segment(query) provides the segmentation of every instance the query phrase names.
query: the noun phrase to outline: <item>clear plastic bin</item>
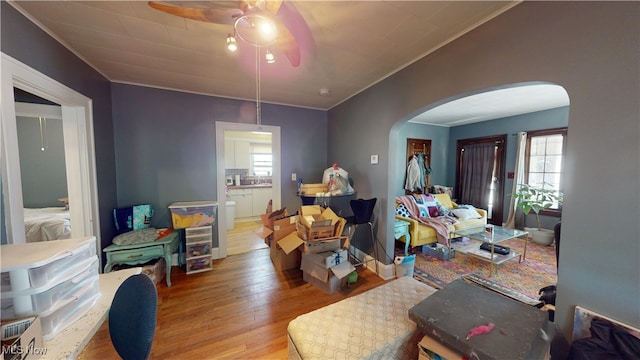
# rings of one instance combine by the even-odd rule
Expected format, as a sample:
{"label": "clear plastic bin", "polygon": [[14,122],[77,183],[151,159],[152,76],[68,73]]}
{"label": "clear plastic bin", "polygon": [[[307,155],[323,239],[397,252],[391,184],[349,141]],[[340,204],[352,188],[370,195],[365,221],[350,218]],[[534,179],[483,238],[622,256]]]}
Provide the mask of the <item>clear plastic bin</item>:
{"label": "clear plastic bin", "polygon": [[203,235],[211,235],[212,231],[212,227],[210,226],[204,226],[206,227],[190,228],[186,228],[185,231],[185,235],[188,237]]}
{"label": "clear plastic bin", "polygon": [[193,202],[182,202],[172,203],[169,207],[171,213],[173,226],[176,229],[210,226],[215,223],[217,211],[217,202],[211,201],[197,201]]}
{"label": "clear plastic bin", "polygon": [[98,281],[98,258],[95,256],[82,262],[83,267],[79,272],[71,273],[59,283],[46,288],[33,288],[21,291],[2,293],[2,319],[8,319],[17,318],[25,316],[36,315],[52,308],[69,296],[80,289]]}
{"label": "clear plastic bin", "polygon": [[43,339],[46,341],[50,340],[63,330],[78,320],[90,310],[96,303],[100,295],[99,282],[91,282],[69,296],[63,301],[58,303],[55,307],[39,314],[41,320]]}
{"label": "clear plastic bin", "polygon": [[37,288],[59,283],[61,279],[68,275],[71,270],[84,260],[96,256],[96,243],[95,236],[87,239],[77,239],[57,240],[39,243],[34,243],[7,245],[3,245],[2,262],[1,285],[0,289],[3,293],[13,291],[19,291],[31,288]]}

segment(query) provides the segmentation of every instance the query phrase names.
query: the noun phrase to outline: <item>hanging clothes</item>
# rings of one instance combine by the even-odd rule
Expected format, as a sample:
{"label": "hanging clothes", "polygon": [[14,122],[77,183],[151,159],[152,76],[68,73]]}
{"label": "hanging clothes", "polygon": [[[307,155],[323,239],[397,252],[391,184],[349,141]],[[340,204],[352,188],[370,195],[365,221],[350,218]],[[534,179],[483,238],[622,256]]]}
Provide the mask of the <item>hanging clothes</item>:
{"label": "hanging clothes", "polygon": [[417,157],[418,164],[420,171],[420,189],[425,189],[426,187],[426,176],[425,161],[424,154],[418,152]]}
{"label": "hanging clothes", "polygon": [[414,155],[409,162],[407,169],[406,179],[405,186],[405,190],[412,192],[422,189],[421,181],[422,173],[420,169],[417,157]]}

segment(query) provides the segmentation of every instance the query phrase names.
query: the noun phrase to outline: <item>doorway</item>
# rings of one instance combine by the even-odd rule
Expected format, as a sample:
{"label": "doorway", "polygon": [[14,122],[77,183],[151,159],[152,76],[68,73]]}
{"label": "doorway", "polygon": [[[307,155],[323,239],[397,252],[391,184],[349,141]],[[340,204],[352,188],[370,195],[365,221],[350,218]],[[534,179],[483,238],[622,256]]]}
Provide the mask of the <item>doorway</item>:
{"label": "doorway", "polygon": [[[91,99],[84,96],[3,53],[2,56],[2,104],[15,104],[14,87],[61,106],[63,127],[66,176],[69,203],[73,203],[69,211],[72,224],[72,237],[96,236],[97,253],[101,252],[100,227],[95,161]],[[3,240],[7,243],[26,243],[20,164],[18,144],[15,106],[2,106],[2,147],[0,151],[2,158],[2,189],[4,210],[3,217],[7,232],[3,232]]]}
{"label": "doorway", "polygon": [[504,178],[506,156],[505,152],[506,134],[487,137],[458,140],[457,145],[456,170],[456,196],[459,204],[470,204],[478,208],[487,209],[487,222],[496,225],[501,225],[503,221],[503,210],[504,184],[500,179]]}
{"label": "doorway", "polygon": [[[216,122],[217,193],[220,204],[218,234],[218,248],[213,251],[214,259],[266,247],[263,240],[256,232],[261,226],[259,215],[266,212],[269,199],[273,209],[280,209],[281,202],[280,127],[264,125]],[[233,209],[228,203],[233,201]]]}

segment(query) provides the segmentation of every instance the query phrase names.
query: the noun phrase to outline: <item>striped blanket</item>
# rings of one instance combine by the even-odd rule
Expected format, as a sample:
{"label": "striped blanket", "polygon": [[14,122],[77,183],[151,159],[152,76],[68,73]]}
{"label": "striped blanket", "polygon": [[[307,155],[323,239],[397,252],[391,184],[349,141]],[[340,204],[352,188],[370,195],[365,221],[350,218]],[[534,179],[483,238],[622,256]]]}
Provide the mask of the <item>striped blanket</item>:
{"label": "striped blanket", "polygon": [[[396,196],[396,202],[404,205],[410,213],[410,217],[423,225],[431,227],[436,231],[438,242],[447,246],[448,244],[449,227],[448,229],[447,221],[440,217],[433,218],[429,217],[422,217],[419,204],[418,203],[422,201],[422,195],[410,195],[406,196]],[[416,196],[420,196],[417,200]]]}

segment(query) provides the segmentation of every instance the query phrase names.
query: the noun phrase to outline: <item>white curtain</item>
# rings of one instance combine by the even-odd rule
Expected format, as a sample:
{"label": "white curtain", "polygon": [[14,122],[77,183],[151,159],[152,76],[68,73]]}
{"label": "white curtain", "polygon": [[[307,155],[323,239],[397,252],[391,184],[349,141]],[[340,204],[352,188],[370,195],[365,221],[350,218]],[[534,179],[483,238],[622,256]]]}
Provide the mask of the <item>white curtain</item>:
{"label": "white curtain", "polygon": [[516,217],[515,200],[513,196],[517,191],[519,184],[523,183],[525,171],[524,167],[525,161],[525,152],[527,136],[527,132],[518,132],[517,136],[518,142],[517,149],[514,172],[514,179],[509,208],[509,213],[507,221],[503,225],[504,227],[511,228],[516,228]]}

